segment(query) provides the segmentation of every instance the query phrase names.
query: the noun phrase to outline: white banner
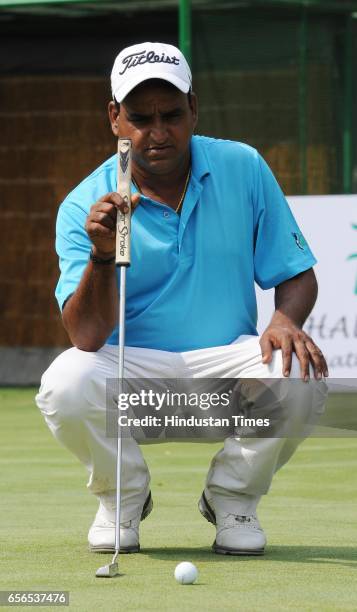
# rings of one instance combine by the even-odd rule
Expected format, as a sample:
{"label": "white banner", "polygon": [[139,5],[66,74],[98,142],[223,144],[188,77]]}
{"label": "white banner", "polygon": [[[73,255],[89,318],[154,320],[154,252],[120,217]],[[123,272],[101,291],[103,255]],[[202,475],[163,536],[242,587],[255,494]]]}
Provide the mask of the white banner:
{"label": "white banner", "polygon": [[[357,378],[357,195],[345,196],[296,196],[287,198],[293,213],[310,247],[318,261],[315,270],[319,285],[319,295],[315,306],[304,327],[325,354],[329,366],[330,378]],[[269,323],[274,307],[274,290],[263,291],[257,287],[258,312],[259,313],[258,330],[261,334]]]}

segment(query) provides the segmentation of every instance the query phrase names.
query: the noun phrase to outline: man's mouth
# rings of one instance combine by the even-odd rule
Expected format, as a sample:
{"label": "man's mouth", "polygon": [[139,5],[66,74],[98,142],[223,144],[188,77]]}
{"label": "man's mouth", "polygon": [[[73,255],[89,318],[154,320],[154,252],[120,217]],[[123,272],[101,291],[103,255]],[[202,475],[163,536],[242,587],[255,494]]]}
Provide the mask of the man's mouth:
{"label": "man's mouth", "polygon": [[159,146],[153,145],[146,148],[149,150],[161,150],[166,149],[171,147],[168,145],[161,145]]}
{"label": "man's mouth", "polygon": [[157,156],[162,156],[166,154],[172,147],[168,145],[164,145],[166,146],[151,146],[146,149],[147,154],[154,157]]}

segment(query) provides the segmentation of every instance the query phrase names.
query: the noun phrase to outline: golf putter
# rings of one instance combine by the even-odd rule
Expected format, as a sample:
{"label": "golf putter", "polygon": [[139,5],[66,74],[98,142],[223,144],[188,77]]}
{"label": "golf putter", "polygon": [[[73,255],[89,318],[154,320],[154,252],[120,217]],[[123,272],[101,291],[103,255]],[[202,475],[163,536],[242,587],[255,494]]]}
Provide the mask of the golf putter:
{"label": "golf putter", "polygon": [[[126,288],[126,270],[130,263],[130,241],[131,219],[131,143],[130,139],[118,138],[118,178],[117,190],[127,204],[128,212],[123,214],[119,209],[117,213],[116,238],[116,265],[120,270],[119,316],[119,360],[118,373],[119,379],[118,392],[120,397],[123,389],[124,367],[125,323]],[[115,539],[115,552],[110,564],[100,567],[96,572],[96,577],[110,578],[119,575],[119,569],[118,558],[120,550],[120,525],[121,503],[121,475],[122,453],[122,436],[118,418],[116,496]],[[118,403],[118,416],[119,418],[119,401]]]}

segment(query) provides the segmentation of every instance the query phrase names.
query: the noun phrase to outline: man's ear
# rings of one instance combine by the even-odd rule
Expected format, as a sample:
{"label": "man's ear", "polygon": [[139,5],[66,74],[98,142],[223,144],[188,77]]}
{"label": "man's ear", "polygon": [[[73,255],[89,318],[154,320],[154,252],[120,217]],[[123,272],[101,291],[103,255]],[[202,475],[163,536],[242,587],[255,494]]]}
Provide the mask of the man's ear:
{"label": "man's ear", "polygon": [[108,107],[108,114],[111,127],[113,133],[117,138],[119,135],[119,120],[120,106],[118,109],[118,105],[113,101],[110,101]]}

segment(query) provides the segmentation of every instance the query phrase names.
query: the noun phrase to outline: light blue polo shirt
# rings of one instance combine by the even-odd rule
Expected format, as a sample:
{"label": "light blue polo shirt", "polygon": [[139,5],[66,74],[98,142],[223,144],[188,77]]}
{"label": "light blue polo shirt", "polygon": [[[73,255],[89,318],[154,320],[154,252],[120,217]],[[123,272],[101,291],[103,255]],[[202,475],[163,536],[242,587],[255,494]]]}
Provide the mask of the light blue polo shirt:
{"label": "light blue polo shirt", "polygon": [[[264,289],[271,288],[313,266],[316,261],[302,236],[285,199],[270,169],[255,149],[241,143],[214,139],[201,136],[193,136],[191,141],[192,173],[181,214],[177,215],[170,207],[143,196],[132,219],[131,265],[127,273],[126,345],[172,351],[182,351],[229,344],[241,334],[256,335],[257,313],[254,280]],[[55,292],[60,308],[77,287],[88,261],[91,244],[84,227],[91,205],[106,193],[117,190],[117,159],[114,155],[77,186],[61,204],[58,215],[56,247],[60,260],[61,275]],[[118,344],[118,328],[107,339],[108,344]]]}

